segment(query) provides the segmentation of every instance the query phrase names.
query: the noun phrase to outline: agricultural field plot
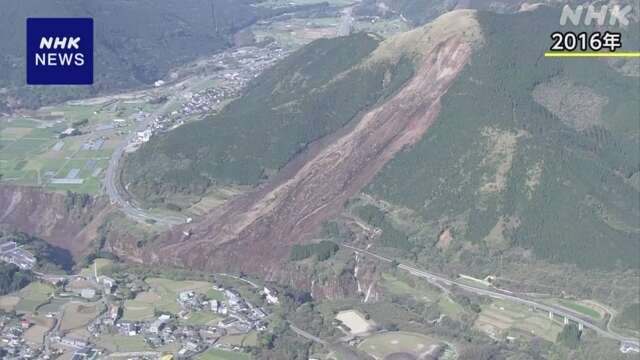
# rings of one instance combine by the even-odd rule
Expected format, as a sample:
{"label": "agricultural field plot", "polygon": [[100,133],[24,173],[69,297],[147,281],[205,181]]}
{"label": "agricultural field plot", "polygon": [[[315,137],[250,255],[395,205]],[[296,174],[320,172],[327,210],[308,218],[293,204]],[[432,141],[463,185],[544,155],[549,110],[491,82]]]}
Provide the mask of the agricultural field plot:
{"label": "agricultural field plot", "polygon": [[439,344],[437,340],[421,334],[406,332],[389,332],[373,335],[367,338],[359,344],[358,349],[367,353],[377,359],[383,359],[391,354],[403,354],[402,359],[417,359],[423,354],[427,353]]}
{"label": "agricultural field plot", "polygon": [[97,271],[99,276],[102,275],[102,272],[113,265],[113,260],[101,258],[97,258],[91,264],[84,268],[80,271],[80,275],[87,277],[94,277],[94,264]]}
{"label": "agricultural field plot", "polygon": [[35,313],[39,306],[48,302],[50,297],[54,293],[54,288],[49,284],[38,282],[33,282],[19,291],[16,295],[21,298],[19,302],[16,306],[16,312],[24,312]]}
{"label": "agricultural field plot", "polygon": [[[297,18],[265,23],[260,22],[251,27],[257,41],[263,41],[268,38],[272,38],[276,40],[281,47],[293,49],[305,45],[314,40],[321,38],[329,38],[338,36],[338,30],[343,20],[337,16],[335,17],[313,18]],[[400,32],[409,30],[411,26],[399,19],[378,19],[372,22],[370,19],[362,18],[356,18],[353,22],[353,32],[369,32],[377,34],[385,38]]]}
{"label": "agricultural field plot", "polygon": [[104,310],[104,305],[100,304],[86,304],[74,302],[64,306],[64,311],[60,327],[62,331],[66,331],[74,329],[83,328],[93,320],[98,317],[100,313]]}
{"label": "agricultural field plot", "polygon": [[408,283],[402,279],[397,277],[390,273],[382,273],[382,285],[388,293],[399,296],[407,297],[411,297],[420,302],[436,302],[441,295],[437,290],[430,288],[422,282],[417,282],[413,284]]}
{"label": "agricultural field plot", "polygon": [[144,292],[138,294],[134,300],[126,300],[124,304],[123,320],[128,321],[142,321],[154,318],[154,314],[155,304],[161,300],[160,296],[152,292]]}
{"label": "agricultural field plot", "polygon": [[106,349],[111,352],[128,352],[147,351],[152,350],[144,340],[143,336],[135,336],[111,335],[106,334],[100,336],[96,339],[97,345]]}
{"label": "agricultural field plot", "polygon": [[195,359],[200,360],[247,360],[252,359],[250,355],[245,353],[237,352],[226,351],[218,349],[211,349],[197,356]]}
{"label": "agricultural field plot", "polygon": [[[220,292],[213,289],[213,284],[201,281],[177,281],[161,278],[149,278],[144,281],[152,287],[149,291],[138,294],[134,300],[129,300],[125,301],[123,319],[132,321],[147,320],[153,318],[155,311],[168,312],[174,314],[178,314],[181,309],[177,301],[179,293],[185,291],[192,291],[203,294],[210,299],[223,300],[225,296]],[[193,314],[194,317],[184,321],[205,322],[214,320],[198,314]]]}
{"label": "agricultural field plot", "polygon": [[208,325],[214,325],[218,323],[218,321],[222,320],[222,317],[216,314],[209,311],[200,311],[196,312],[192,312],[179,320],[180,324],[196,326],[197,325],[201,326]]}
{"label": "agricultural field plot", "polygon": [[218,343],[224,344],[232,346],[256,346],[257,342],[257,331],[252,331],[246,334],[229,335],[221,337],[218,341]]}
{"label": "agricultural field plot", "polygon": [[328,17],[324,18],[290,19],[283,21],[276,21],[271,23],[265,24],[260,23],[253,26],[252,30],[255,35],[257,41],[263,41],[268,38],[273,38],[277,41],[279,45],[285,48],[293,49],[307,44],[314,40],[321,38],[328,38],[337,36],[337,30],[340,19],[337,17]]}
{"label": "agricultural field plot", "polygon": [[10,312],[15,310],[17,306],[21,299],[21,298],[17,296],[6,295],[4,296],[0,296],[0,310],[7,312]]}
{"label": "agricultural field plot", "polygon": [[365,334],[373,329],[376,324],[371,321],[367,320],[363,314],[356,310],[346,310],[338,313],[335,318],[344,324],[352,335],[361,335]]}
{"label": "agricultural field plot", "polygon": [[24,337],[27,342],[35,346],[42,346],[44,342],[44,337],[49,329],[53,326],[53,320],[42,316],[32,316],[27,318],[32,324],[30,328],[24,333]]}
{"label": "agricultural field plot", "polygon": [[404,32],[410,30],[410,25],[403,21],[399,19],[379,19],[375,21],[369,21],[362,19],[364,20],[358,20],[354,22],[354,31],[361,31],[374,33],[383,36],[385,38],[400,32]]}
{"label": "agricultural field plot", "polygon": [[68,303],[70,300],[53,299],[49,299],[51,300],[47,303],[43,305],[38,308],[38,312],[41,314],[55,313],[59,312],[63,309],[64,305]]}
{"label": "agricultural field plot", "polygon": [[[43,108],[29,115],[17,115],[0,120],[0,181],[19,185],[42,186],[50,190],[64,191],[69,190],[77,192],[95,194],[101,190],[101,176],[106,168],[111,154],[118,145],[135,127],[132,114],[143,108],[141,104],[127,104],[123,102],[112,102],[109,106],[101,105],[70,105],[69,103]],[[81,135],[61,137],[62,132],[73,127],[80,131]]]}
{"label": "agricultural field plot", "polygon": [[524,306],[502,301],[497,301],[483,307],[475,323],[475,327],[493,337],[502,337],[510,335],[516,336],[522,334],[537,336],[549,341],[555,342],[558,334],[562,331],[563,326],[559,323],[551,320],[542,313],[533,311]]}

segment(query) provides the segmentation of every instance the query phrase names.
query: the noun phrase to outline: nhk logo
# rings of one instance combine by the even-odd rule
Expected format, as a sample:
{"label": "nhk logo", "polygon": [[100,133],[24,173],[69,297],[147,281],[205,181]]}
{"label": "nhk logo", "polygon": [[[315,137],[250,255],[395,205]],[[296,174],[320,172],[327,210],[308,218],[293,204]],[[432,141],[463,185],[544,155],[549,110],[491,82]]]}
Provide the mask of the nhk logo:
{"label": "nhk logo", "polygon": [[580,5],[574,8],[568,5],[565,5],[562,10],[560,21],[560,25],[565,26],[568,20],[575,26],[584,25],[589,26],[593,23],[599,26],[603,26],[607,25],[607,14],[608,16],[608,25],[613,26],[617,25],[622,26],[629,26],[629,21],[628,17],[633,8],[629,5],[622,7],[619,5],[615,5],[611,7],[603,5],[598,9],[593,5],[584,6]]}
{"label": "nhk logo", "polygon": [[27,18],[27,84],[93,84],[93,20],[89,18]]}

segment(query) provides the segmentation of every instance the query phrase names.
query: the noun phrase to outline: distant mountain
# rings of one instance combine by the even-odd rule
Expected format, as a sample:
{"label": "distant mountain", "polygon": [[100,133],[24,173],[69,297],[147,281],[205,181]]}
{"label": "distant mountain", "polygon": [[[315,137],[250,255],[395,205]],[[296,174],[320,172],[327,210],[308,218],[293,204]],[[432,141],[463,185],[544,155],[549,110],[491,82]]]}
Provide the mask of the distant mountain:
{"label": "distant mountain", "polygon": [[[387,17],[394,17],[398,16],[416,26],[422,25],[449,11],[456,9],[471,9],[485,11],[490,11],[494,13],[514,13],[533,9],[540,5],[558,6],[559,2],[552,0],[533,1],[525,0],[363,0],[356,6],[355,13],[359,15]],[[614,3],[622,5],[629,4],[636,10],[633,15],[637,21],[638,17],[638,4],[637,0],[622,0]],[[572,4],[579,5],[587,3],[601,4],[594,1],[572,0],[562,1],[562,4]]]}
{"label": "distant mountain", "polygon": [[[13,1],[7,0],[1,2],[0,22],[3,30],[0,34],[0,42],[4,45],[0,58],[0,68],[5,69],[0,76],[0,108],[24,106],[33,107],[48,103],[97,94],[103,91],[110,91],[149,84],[165,76],[171,68],[207,54],[214,53],[232,44],[232,34],[261,18],[269,17],[297,8],[293,7],[272,10],[267,7],[253,6],[254,0],[171,0],[163,1],[141,0],[137,1],[123,0],[100,1],[96,0],[35,0]],[[24,58],[25,50],[25,21],[26,17],[94,17],[95,78],[93,86],[25,86]]]}

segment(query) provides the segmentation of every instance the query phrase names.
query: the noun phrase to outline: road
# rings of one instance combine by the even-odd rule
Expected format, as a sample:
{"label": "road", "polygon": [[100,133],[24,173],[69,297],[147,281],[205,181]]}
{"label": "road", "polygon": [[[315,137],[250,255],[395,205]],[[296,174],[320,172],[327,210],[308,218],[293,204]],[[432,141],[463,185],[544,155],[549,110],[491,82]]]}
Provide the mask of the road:
{"label": "road", "polygon": [[290,329],[300,336],[312,341],[325,346],[329,344],[325,341],[301,329],[297,327],[290,323],[289,324]]}
{"label": "road", "polygon": [[[475,294],[513,302],[525,305],[535,309],[553,313],[557,315],[565,317],[570,320],[596,332],[598,335],[615,340],[634,344],[640,346],[640,341],[635,338],[629,338],[603,328],[578,314],[559,307],[541,303],[530,298],[503,290],[483,288],[474,286],[457,281],[449,279],[443,276],[425,271],[405,264],[399,263],[398,268],[402,269],[417,277],[423,278],[432,284],[454,286]],[[385,262],[392,262],[393,260],[376,254],[367,250],[343,244],[344,247]]]}
{"label": "road", "polygon": [[183,223],[187,220],[185,216],[159,215],[153,214],[137,206],[129,200],[124,199],[122,195],[123,191],[119,180],[120,168],[120,164],[123,158],[126,148],[136,136],[137,132],[146,129],[154,119],[166,113],[177,100],[181,94],[176,94],[167,100],[162,106],[157,109],[142,121],[134,131],[124,140],[120,144],[113,153],[109,161],[108,167],[106,171],[104,183],[105,192],[109,196],[111,203],[118,206],[128,217],[140,222],[152,221],[158,224],[170,226]]}

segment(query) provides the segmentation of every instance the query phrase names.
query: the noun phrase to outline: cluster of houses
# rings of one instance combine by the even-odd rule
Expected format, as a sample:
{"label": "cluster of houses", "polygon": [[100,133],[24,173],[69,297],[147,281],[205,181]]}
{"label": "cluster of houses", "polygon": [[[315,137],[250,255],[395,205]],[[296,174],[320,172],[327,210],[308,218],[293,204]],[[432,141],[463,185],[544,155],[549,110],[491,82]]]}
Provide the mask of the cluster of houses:
{"label": "cluster of houses", "polygon": [[[265,69],[273,65],[288,54],[289,52],[273,44],[263,47],[245,47],[213,56],[209,61],[217,70],[210,81],[215,83],[215,87],[210,87],[194,93],[190,92],[185,93],[186,102],[178,109],[171,112],[154,118],[143,130],[136,132],[133,140],[126,148],[127,152],[135,151],[139,146],[148,141],[156,133],[171,130],[186,123],[184,118],[190,115],[208,113],[219,109],[221,102],[226,99],[236,97],[249,81],[256,77]],[[137,121],[143,121],[149,118],[149,113],[141,112],[135,116]],[[165,85],[164,81],[160,80],[155,83],[156,88]]]}
{"label": "cluster of houses", "polygon": [[0,244],[0,260],[9,263],[13,264],[24,270],[29,270],[33,268],[36,263],[36,259],[34,255],[17,245],[17,242],[10,241]]}
{"label": "cluster of houses", "polygon": [[40,351],[26,345],[26,342],[23,337],[25,331],[29,328],[30,324],[28,322],[24,321],[15,322],[11,316],[5,315],[0,315],[0,322],[0,349],[4,354],[0,353],[0,358],[9,360],[18,359],[34,359],[38,357]]}

